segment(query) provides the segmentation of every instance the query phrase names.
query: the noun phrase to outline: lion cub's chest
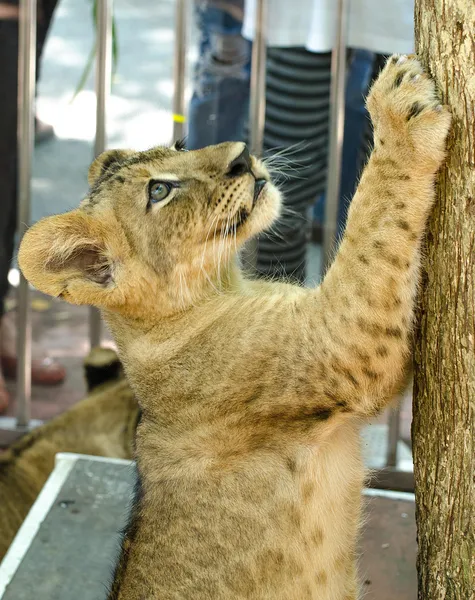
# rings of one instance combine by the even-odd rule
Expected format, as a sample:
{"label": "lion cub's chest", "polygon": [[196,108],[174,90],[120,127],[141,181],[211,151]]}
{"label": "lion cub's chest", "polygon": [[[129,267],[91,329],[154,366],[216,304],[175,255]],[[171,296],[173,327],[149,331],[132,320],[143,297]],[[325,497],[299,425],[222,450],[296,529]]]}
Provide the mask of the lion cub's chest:
{"label": "lion cub's chest", "polygon": [[[150,483],[148,527],[143,533],[144,547],[157,544],[157,552],[152,554],[159,559],[160,580],[167,589],[179,584],[182,570],[200,582],[205,575],[216,599],[237,597],[255,600],[301,600],[305,598],[323,600],[349,600],[356,597],[354,553],[359,520],[361,490],[363,475],[359,454],[358,432],[353,428],[344,426],[332,435],[331,440],[319,447],[283,448],[283,452],[258,450],[227,471],[220,462],[213,462],[211,448],[205,455],[187,436],[187,442],[170,444],[158,452],[155,445],[149,463],[155,476],[160,471],[167,476],[165,484]],[[141,447],[142,465],[147,471],[149,460],[143,460],[149,453],[145,445]]]}
{"label": "lion cub's chest", "polygon": [[344,426],[333,434],[330,441],[314,452],[310,449],[301,449],[287,465],[296,487],[299,516],[299,530],[300,546],[304,549],[301,555],[309,557],[304,563],[312,592],[308,597],[320,600],[326,599],[357,598],[355,562],[356,541],[361,517],[361,491],[364,479],[364,471],[361,459],[359,433],[355,426]]}

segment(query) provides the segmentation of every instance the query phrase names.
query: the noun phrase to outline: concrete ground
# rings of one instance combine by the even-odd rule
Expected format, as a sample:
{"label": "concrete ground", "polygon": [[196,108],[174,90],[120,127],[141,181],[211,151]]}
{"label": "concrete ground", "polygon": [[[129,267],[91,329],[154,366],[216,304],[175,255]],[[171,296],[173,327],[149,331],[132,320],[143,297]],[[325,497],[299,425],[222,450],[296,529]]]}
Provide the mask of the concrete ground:
{"label": "concrete ground", "polygon": [[[92,159],[95,122],[95,101],[92,75],[74,99],[74,94],[93,43],[93,26],[89,1],[60,0],[43,61],[37,106],[40,118],[54,125],[57,138],[35,149],[32,208],[32,221],[75,207],[87,191],[87,169]],[[174,0],[151,2],[147,0],[115,0],[114,7],[119,46],[119,57],[110,102],[107,122],[109,147],[129,147],[139,149],[170,142],[172,137],[171,107],[173,84]],[[67,367],[68,377],[65,383],[55,388],[33,388],[32,418],[49,419],[80,399],[85,390],[82,374],[82,360],[88,349],[87,317],[88,309],[69,305],[47,298],[35,292],[32,296],[34,323],[34,337],[42,342],[51,354],[60,358]],[[405,547],[412,537],[414,544],[409,561],[407,555],[398,564],[398,576],[387,579],[387,589],[383,594],[384,580],[376,597],[388,600],[412,600],[415,596],[415,525],[412,513],[408,519],[390,521],[395,525],[385,529],[385,535],[393,548]],[[388,562],[389,552],[380,551],[378,531],[376,527],[370,529],[365,562],[375,561],[381,574],[393,569],[392,559]],[[403,403],[401,431],[404,439],[410,440],[411,402],[409,397]],[[309,249],[311,278],[318,279],[320,248],[312,245]],[[373,464],[381,462],[383,449],[374,447]],[[191,43],[188,55],[190,65],[195,55],[195,48]],[[14,401],[7,414],[13,417],[16,407]],[[16,386],[10,381],[9,388],[14,396]],[[15,285],[17,276],[13,270],[11,282]],[[107,343],[111,343],[106,331],[104,338]],[[394,583],[398,578],[401,583],[399,587]]]}

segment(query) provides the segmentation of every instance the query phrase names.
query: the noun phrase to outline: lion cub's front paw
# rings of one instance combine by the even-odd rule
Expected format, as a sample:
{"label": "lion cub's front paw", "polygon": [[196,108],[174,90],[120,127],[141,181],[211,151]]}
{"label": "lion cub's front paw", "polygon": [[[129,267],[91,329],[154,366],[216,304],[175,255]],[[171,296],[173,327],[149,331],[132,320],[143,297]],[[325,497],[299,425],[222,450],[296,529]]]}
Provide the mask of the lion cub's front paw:
{"label": "lion cub's front paw", "polygon": [[375,130],[375,147],[379,144],[394,141],[399,148],[408,150],[412,148],[415,152],[414,159],[421,158],[421,163],[431,169],[437,169],[444,157],[445,143],[451,120],[450,113],[440,103],[434,83],[424,71],[419,61],[413,56],[401,56],[395,55],[389,58],[386,65],[371,89],[367,102]]}

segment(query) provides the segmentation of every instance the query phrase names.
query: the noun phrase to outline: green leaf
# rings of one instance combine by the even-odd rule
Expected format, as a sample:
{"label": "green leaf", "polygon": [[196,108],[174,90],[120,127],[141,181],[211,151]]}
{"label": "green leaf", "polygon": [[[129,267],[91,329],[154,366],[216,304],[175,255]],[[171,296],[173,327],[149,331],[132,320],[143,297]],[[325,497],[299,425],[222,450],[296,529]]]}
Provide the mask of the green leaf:
{"label": "green leaf", "polygon": [[96,43],[94,42],[93,46],[90,52],[84,69],[73,96],[70,101],[71,104],[75,99],[79,93],[84,87],[92,69],[92,65],[93,65],[96,53]]}
{"label": "green leaf", "polygon": [[[84,87],[91,72],[96,55],[97,44],[97,40],[95,39],[93,46],[90,52],[84,69],[74,93],[70,102],[72,103],[80,92]],[[119,53],[119,49],[116,20],[113,14],[112,17],[112,76],[116,75]],[[97,30],[97,4],[98,0],[91,0],[92,18],[95,34]]]}
{"label": "green leaf", "polygon": [[116,21],[114,16],[112,16],[112,73],[115,74],[117,69],[118,60],[119,54],[119,47],[117,34],[117,30]]}

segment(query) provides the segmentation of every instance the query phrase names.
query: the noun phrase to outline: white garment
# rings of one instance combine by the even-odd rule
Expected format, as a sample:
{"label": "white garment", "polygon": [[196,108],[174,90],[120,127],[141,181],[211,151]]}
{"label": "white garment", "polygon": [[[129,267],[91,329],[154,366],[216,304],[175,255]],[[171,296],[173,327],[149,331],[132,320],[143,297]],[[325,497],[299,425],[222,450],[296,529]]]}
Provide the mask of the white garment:
{"label": "white garment", "polygon": [[[414,0],[349,0],[348,30],[347,45],[352,48],[360,48],[383,54],[400,53],[410,53],[414,51]],[[267,0],[268,21],[267,26],[267,45],[280,47],[303,46],[314,52],[327,52],[332,49],[337,25],[337,0]],[[246,38],[252,40],[254,36],[255,24],[256,0],[245,0],[245,10],[242,34]]]}

